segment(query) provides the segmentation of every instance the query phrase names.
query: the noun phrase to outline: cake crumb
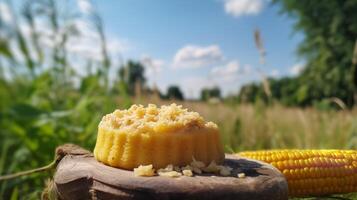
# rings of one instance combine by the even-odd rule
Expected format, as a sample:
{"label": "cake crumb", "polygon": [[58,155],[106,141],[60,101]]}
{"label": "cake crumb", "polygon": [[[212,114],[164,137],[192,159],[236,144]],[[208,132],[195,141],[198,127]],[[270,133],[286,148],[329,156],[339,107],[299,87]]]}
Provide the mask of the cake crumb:
{"label": "cake crumb", "polygon": [[175,171],[170,171],[166,172],[158,172],[158,175],[161,176],[174,178],[182,176],[182,173]]}
{"label": "cake crumb", "polygon": [[153,165],[151,164],[149,165],[141,165],[137,168],[134,168],[134,176],[145,176],[150,177],[155,175],[155,170],[154,172]]}
{"label": "cake crumb", "polygon": [[238,173],[237,177],[238,175],[238,178],[245,178],[245,173]]}
{"label": "cake crumb", "polygon": [[188,169],[186,169],[182,171],[183,175],[185,176],[192,177],[193,175],[192,171]]}
{"label": "cake crumb", "polygon": [[156,171],[159,172],[170,172],[174,170],[174,166],[171,164],[168,165],[164,168],[162,168]]}
{"label": "cake crumb", "polygon": [[173,164],[170,164],[166,166],[166,168],[161,169],[157,170],[159,176],[171,177],[172,178],[183,176],[182,175],[180,168],[172,165]]}
{"label": "cake crumb", "polygon": [[[202,172],[213,173],[218,174],[222,176],[230,176],[232,173],[232,168],[228,166],[221,165],[217,165],[217,163],[213,160],[207,167],[202,161],[198,161],[193,158],[193,160],[190,165],[187,165],[183,167],[175,166],[171,164],[168,165],[164,168],[159,169],[156,171],[158,176],[162,176],[174,178],[182,176],[186,176],[191,177],[195,174],[202,174]],[[141,165],[137,168],[134,168],[134,175],[137,176],[145,176],[149,177],[155,175],[155,169],[153,169],[153,165]],[[236,175],[239,178],[244,178],[246,174],[242,173],[240,173]]]}

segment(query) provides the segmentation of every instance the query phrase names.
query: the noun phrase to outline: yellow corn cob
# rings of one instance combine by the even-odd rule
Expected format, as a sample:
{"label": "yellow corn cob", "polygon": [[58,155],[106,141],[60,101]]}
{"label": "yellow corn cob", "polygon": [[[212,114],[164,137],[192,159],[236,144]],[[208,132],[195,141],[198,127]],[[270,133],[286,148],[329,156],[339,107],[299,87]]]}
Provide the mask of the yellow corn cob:
{"label": "yellow corn cob", "polygon": [[357,150],[301,150],[295,149],[293,150],[280,150],[252,151],[242,152],[238,155],[245,157],[254,159],[269,163],[277,168],[283,173],[287,180],[289,188],[289,195],[293,197],[310,196],[319,196],[331,194],[357,192]]}

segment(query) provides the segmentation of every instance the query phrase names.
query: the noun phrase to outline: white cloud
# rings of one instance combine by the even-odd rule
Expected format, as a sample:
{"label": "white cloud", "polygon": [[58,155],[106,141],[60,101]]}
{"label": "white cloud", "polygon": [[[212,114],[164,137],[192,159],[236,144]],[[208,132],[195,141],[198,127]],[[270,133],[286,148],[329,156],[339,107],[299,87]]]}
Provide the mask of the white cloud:
{"label": "white cloud", "polygon": [[[34,18],[35,26],[39,34],[39,45],[44,55],[43,67],[46,68],[52,67],[52,51],[54,47],[60,45],[62,38],[62,34],[69,30],[68,27],[75,27],[78,32],[77,34],[67,34],[70,36],[67,39],[66,46],[68,62],[73,66],[79,75],[83,75],[89,72],[88,67],[88,63],[89,59],[95,63],[91,69],[93,73],[95,69],[96,63],[102,61],[101,43],[99,35],[91,21],[84,17],[79,16],[70,21],[61,23],[61,25],[57,33],[54,33],[48,21],[43,18],[39,17]],[[106,34],[106,43],[108,55],[111,59],[113,67],[110,70],[110,76],[115,76],[117,75],[116,71],[120,61],[117,56],[129,50],[131,45],[126,39],[110,34]],[[17,61],[22,64],[26,61],[19,47],[18,43],[14,37],[10,37],[10,47]],[[21,17],[18,20],[19,27],[26,41],[31,41],[31,30],[27,23]],[[12,22],[11,10],[9,9],[8,5],[0,1],[0,16],[3,21]],[[29,50],[30,57],[36,62],[37,60],[37,54],[32,42],[27,42],[27,46]],[[89,5],[85,5],[85,3],[80,4],[78,0],[78,6],[77,11],[85,8],[89,9]]]}
{"label": "white cloud", "polygon": [[71,37],[68,42],[66,47],[70,52],[84,57],[99,61],[101,59],[100,40],[99,35],[94,31],[94,27],[92,27],[90,23],[84,20],[80,19],[74,21],[73,25],[78,29],[79,33],[79,35],[74,37]]}
{"label": "white cloud", "polygon": [[200,97],[200,93],[203,88],[211,88],[217,85],[221,90],[223,95],[226,95],[230,93],[234,93],[238,91],[239,87],[243,84],[253,80],[258,80],[257,74],[252,72],[250,65],[242,65],[236,60],[231,60],[223,65],[216,67],[212,68],[210,72],[207,76],[203,75],[189,76],[181,79],[177,83],[183,91],[186,97],[191,98],[195,98],[195,99]]}
{"label": "white cloud", "polygon": [[240,69],[240,66],[238,61],[231,61],[226,64],[226,65],[218,67],[214,67],[211,71],[211,76],[217,78],[222,79],[226,81],[230,81],[234,80],[238,73]]}
{"label": "white cloud", "polygon": [[245,15],[254,15],[259,14],[262,10],[264,5],[263,0],[225,0],[224,6],[226,13],[227,13],[235,17],[237,17]]}
{"label": "white cloud", "polygon": [[147,70],[148,75],[157,75],[155,74],[160,73],[165,62],[163,60],[159,59],[155,59],[147,55],[143,55],[141,59],[141,63],[146,67],[146,72]]}
{"label": "white cloud", "polygon": [[[184,93],[186,97],[195,99],[200,97],[200,93],[203,88],[211,88],[217,85],[221,89],[223,97],[224,96],[231,93],[236,93],[243,84],[254,81],[260,80],[260,77],[255,73],[241,75],[240,71],[245,71],[248,65],[245,66],[238,69],[240,70],[232,69],[237,72],[231,76],[210,76],[206,77],[202,76],[196,76],[186,77],[180,80],[178,84]],[[228,70],[221,74],[226,74]],[[236,67],[231,67],[234,68]]]}
{"label": "white cloud", "polygon": [[12,12],[11,11],[9,7],[6,3],[2,2],[0,2],[0,16],[1,20],[7,24],[11,24],[13,20]]}
{"label": "white cloud", "polygon": [[78,7],[81,12],[81,13],[85,14],[89,14],[93,12],[93,7],[90,1],[88,0],[77,0],[77,3]]}
{"label": "white cloud", "polygon": [[160,74],[165,63],[165,61],[164,60],[152,58],[151,56],[143,54],[145,55],[141,56],[140,62],[142,63],[145,68],[145,76],[147,79],[148,85],[150,86],[157,87],[158,82],[160,79]]}
{"label": "white cloud", "polygon": [[[87,63],[88,59],[95,62],[99,62],[102,60],[101,43],[99,35],[91,23],[82,18],[78,18],[74,20],[69,24],[63,26],[59,29],[58,34],[54,34],[48,23],[44,20],[35,17],[35,25],[38,32],[40,33],[39,42],[45,56],[44,64],[46,65],[50,64],[47,59],[51,59],[51,50],[61,42],[61,34],[68,30],[68,26],[74,26],[78,30],[78,34],[71,34],[67,39],[66,45],[65,47],[68,52],[68,57],[69,61],[79,74],[84,75],[87,71]],[[107,33],[106,38],[107,53],[112,60],[113,67],[114,66],[118,65],[119,60],[117,59],[118,55],[128,50],[130,45],[127,40],[108,34]],[[15,41],[11,39],[11,48],[14,55],[19,62],[23,64],[24,60],[23,55]],[[27,41],[30,40],[31,34],[31,30],[27,24],[22,21],[19,21],[19,26],[22,33]],[[37,55],[32,43],[27,43],[31,58],[35,59]]]}
{"label": "white cloud", "polygon": [[211,72],[212,72],[212,74],[224,76],[233,74],[238,72],[240,67],[239,63],[237,62],[239,61],[232,61],[228,63],[224,66],[218,67],[213,68]]}
{"label": "white cloud", "polygon": [[[102,62],[103,56],[101,46],[101,42],[100,37],[98,33],[90,22],[83,19],[78,19],[74,21],[74,24],[77,28],[79,32],[79,36],[73,36],[69,38],[67,44],[66,42],[66,47],[69,53],[72,64],[76,69],[77,72],[82,75],[86,74],[88,71],[86,63],[88,59],[94,62]],[[110,34],[106,34],[106,43],[107,51],[108,55],[111,60],[112,67],[110,73],[110,79],[114,79],[116,75],[116,71],[120,64],[122,64],[120,59],[122,54],[128,50],[130,45],[128,41],[126,40]]]}
{"label": "white cloud", "polygon": [[280,75],[280,71],[276,69],[273,69],[270,74],[271,76],[275,78],[279,76]]}
{"label": "white cloud", "polygon": [[[11,52],[12,52],[15,58],[16,61],[20,63],[24,63],[25,62],[25,58],[23,53],[22,53],[17,40],[13,38],[11,38],[10,43]],[[26,23],[22,23],[21,20],[19,24],[19,29],[21,32],[23,36],[26,41],[30,40],[31,36],[31,33],[30,28]],[[28,43],[27,44],[28,52],[31,59],[37,58],[35,49],[32,44]]]}
{"label": "white cloud", "polygon": [[129,50],[130,48],[130,42],[126,39],[117,37],[113,35],[109,34],[107,34],[107,47],[110,54],[114,56],[120,54]]}
{"label": "white cloud", "polygon": [[248,64],[244,65],[244,66],[242,70],[242,73],[245,74],[252,74],[253,71],[251,65]]}
{"label": "white cloud", "polygon": [[185,95],[185,98],[196,99],[200,97],[200,93],[203,88],[212,87],[215,85],[214,81],[211,80],[207,78],[198,76],[192,76],[190,77],[186,77],[181,80],[178,85],[179,85]]}
{"label": "white cloud", "polygon": [[216,63],[224,58],[221,50],[219,46],[215,45],[206,46],[206,47],[192,45],[188,45],[178,50],[174,57],[173,64],[174,67],[193,68],[195,68],[210,65]]}
{"label": "white cloud", "polygon": [[229,82],[233,81],[237,79],[239,75],[248,74],[251,72],[251,68],[248,64],[243,67],[242,68],[237,60],[232,60],[234,61],[231,61],[222,66],[212,68],[210,75],[210,76],[216,80],[225,82]]}
{"label": "white cloud", "polygon": [[304,68],[304,65],[300,63],[298,64],[296,64],[291,67],[289,71],[290,71],[290,74],[295,76],[300,74]]}
{"label": "white cloud", "polygon": [[[68,51],[77,55],[94,60],[95,61],[100,61],[102,58],[100,37],[91,23],[85,20],[81,19],[74,20],[74,24],[79,31],[79,35],[76,37],[71,37],[67,43],[67,47]],[[128,49],[128,45],[127,41],[118,38],[107,34],[106,40],[106,44],[109,56],[115,56],[119,54]]]}
{"label": "white cloud", "polygon": [[184,76],[176,80],[168,80],[159,85],[161,90],[165,91],[168,85],[179,85],[184,93],[186,98],[196,99],[200,97],[201,90],[204,88],[211,88],[217,85],[221,90],[223,96],[233,93],[235,94],[243,84],[254,81],[260,80],[261,78],[257,72],[253,70],[250,65],[241,65],[238,60],[232,60],[227,62],[220,66],[212,68],[208,73],[193,75]]}
{"label": "white cloud", "polygon": [[[69,60],[75,63],[73,65],[80,71],[85,71],[82,69],[78,69],[80,65],[84,65],[83,61],[87,59],[98,62],[102,60],[101,43],[99,34],[91,21],[83,17],[78,17],[68,23],[63,25],[58,32],[58,34],[54,34],[48,23],[40,18],[35,18],[35,24],[37,31],[39,31],[41,35],[39,43],[48,50],[60,44],[62,37],[61,33],[69,31],[68,27],[74,27],[78,31],[76,34],[72,34],[67,38],[66,49],[69,53]],[[109,57],[116,58],[120,54],[128,50],[130,45],[128,41],[126,40],[110,34],[106,34],[106,46]],[[90,13],[93,9],[92,5],[89,0],[77,0],[78,9],[83,13]],[[29,38],[31,33],[27,24],[21,22],[20,27],[25,36]],[[112,59],[113,65],[117,65],[118,59]]]}

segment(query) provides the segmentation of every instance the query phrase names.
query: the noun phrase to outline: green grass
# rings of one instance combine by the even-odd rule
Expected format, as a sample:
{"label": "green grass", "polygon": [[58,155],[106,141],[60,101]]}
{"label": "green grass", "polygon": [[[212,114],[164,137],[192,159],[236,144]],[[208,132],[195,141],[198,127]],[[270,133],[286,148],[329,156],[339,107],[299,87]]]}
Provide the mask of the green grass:
{"label": "green grass", "polygon": [[[326,111],[322,111],[312,108],[289,108],[281,106],[277,104],[273,106],[236,104],[238,105],[229,105],[222,103],[214,104],[186,101],[188,102],[177,102],[191,109],[200,113],[208,120],[214,121],[219,125],[222,136],[222,140],[224,143],[227,151],[232,150],[236,151],[281,148],[312,148],[321,149],[325,148],[346,149],[357,149],[357,109],[339,111],[335,110]],[[159,104],[164,104],[171,103],[164,101],[146,100],[138,103],[153,102]]]}
{"label": "green grass", "polygon": [[[263,105],[227,105],[222,103],[212,104],[197,102],[186,101],[177,103],[182,104],[192,110],[199,112],[208,120],[214,121],[219,125],[226,152],[230,153],[245,150],[250,150],[284,148],[324,148],[357,149],[357,110],[333,111],[320,111],[313,108],[288,108],[278,105],[268,107]],[[30,104],[15,104],[6,109],[0,121],[3,135],[0,142],[1,148],[0,169],[1,175],[42,166],[50,162],[53,158],[53,153],[56,146],[69,142],[75,143],[92,150],[95,142],[97,126],[103,114],[108,113],[123,104],[124,100],[113,95],[98,95],[94,98],[89,95],[78,96],[74,93],[67,96],[67,101],[74,102],[62,110],[54,111],[45,109],[40,106],[34,106]],[[38,198],[44,186],[45,181],[52,176],[51,172],[49,173],[35,174],[30,176],[0,183],[0,195],[6,198],[17,196],[21,199],[34,199]],[[136,102],[144,104],[148,103],[167,104],[172,102],[159,100],[158,98],[147,98]],[[343,196],[350,199],[356,199],[356,196],[347,195]],[[129,98],[125,102],[128,105]]]}

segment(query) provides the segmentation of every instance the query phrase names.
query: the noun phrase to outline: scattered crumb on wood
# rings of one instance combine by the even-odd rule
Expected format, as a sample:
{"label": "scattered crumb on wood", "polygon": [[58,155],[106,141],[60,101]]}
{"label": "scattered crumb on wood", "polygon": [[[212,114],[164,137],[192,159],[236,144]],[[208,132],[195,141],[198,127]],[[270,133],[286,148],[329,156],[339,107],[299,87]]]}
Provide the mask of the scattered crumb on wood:
{"label": "scattered crumb on wood", "polygon": [[153,169],[153,165],[141,165],[137,168],[134,168],[134,175],[137,176],[145,176],[150,177],[155,175],[155,170]]}
{"label": "scattered crumb on wood", "polygon": [[192,171],[188,169],[186,169],[182,171],[183,175],[185,176],[192,177],[193,175]]}
{"label": "scattered crumb on wood", "polygon": [[237,174],[238,178],[245,178],[246,174],[245,176],[245,173],[239,173]]}
{"label": "scattered crumb on wood", "polygon": [[169,177],[174,178],[182,176],[182,173],[175,171],[169,171],[167,172],[158,172],[158,175],[161,176]]}
{"label": "scattered crumb on wood", "polygon": [[[193,158],[193,160],[190,165],[187,165],[183,167],[174,166],[170,164],[163,168],[157,170],[157,175],[162,176],[174,178],[182,176],[186,176],[191,177],[195,174],[201,174],[202,172],[213,173],[223,176],[228,176],[232,175],[232,168],[227,166],[221,165],[217,165],[215,161],[212,161],[207,167],[203,162],[199,161],[198,161]],[[137,176],[148,176],[148,177],[156,175],[155,170],[152,165],[146,165],[144,166],[140,165],[139,167],[134,169],[134,175]],[[236,175],[239,178],[244,178],[246,174],[242,173],[240,173]]]}

